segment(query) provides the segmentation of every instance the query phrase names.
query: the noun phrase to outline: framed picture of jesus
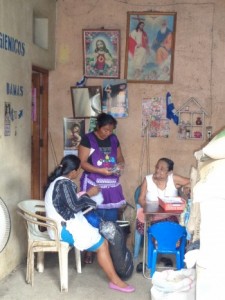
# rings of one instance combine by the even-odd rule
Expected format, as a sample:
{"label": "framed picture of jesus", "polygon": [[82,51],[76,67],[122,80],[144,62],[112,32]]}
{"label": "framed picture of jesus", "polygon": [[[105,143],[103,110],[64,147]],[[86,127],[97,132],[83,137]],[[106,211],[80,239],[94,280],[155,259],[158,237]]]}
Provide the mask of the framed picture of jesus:
{"label": "framed picture of jesus", "polygon": [[128,12],[127,17],[126,52],[125,59],[125,77],[128,82],[160,83],[158,84],[173,83],[173,78],[174,54],[175,44],[176,20],[176,13],[166,12],[165,13],[159,12]]}

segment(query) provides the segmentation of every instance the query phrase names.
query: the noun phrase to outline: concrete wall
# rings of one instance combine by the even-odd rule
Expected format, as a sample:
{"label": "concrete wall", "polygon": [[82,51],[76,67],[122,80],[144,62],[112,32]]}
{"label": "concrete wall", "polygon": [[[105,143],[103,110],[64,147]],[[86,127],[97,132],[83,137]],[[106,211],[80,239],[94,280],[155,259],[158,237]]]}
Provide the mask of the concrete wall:
{"label": "concrete wall", "polygon": [[[1,174],[0,189],[0,195],[6,204],[9,210],[12,224],[10,238],[8,243],[4,250],[0,253],[0,279],[11,272],[21,261],[26,250],[25,236],[26,238],[25,228],[22,224],[20,217],[16,213],[16,206],[19,201],[30,198],[31,188],[31,88],[32,64],[49,70],[54,68],[55,64],[55,34],[54,34],[56,14],[56,4],[55,0],[9,0],[1,0],[0,5],[0,59],[1,63],[0,74],[0,112],[1,116],[0,131],[0,155],[1,159],[0,170]],[[43,49],[33,44],[33,16],[35,15],[48,18],[49,45],[48,49]],[[10,103],[11,111],[10,125],[5,126],[5,102]],[[9,40],[17,40],[15,50],[9,51]],[[11,134],[5,136],[5,130]],[[13,88],[17,90],[12,92]]]}
{"label": "concrete wall", "polygon": [[[176,109],[180,108],[190,97],[195,97],[208,115],[206,119],[206,125],[211,124],[214,132],[224,126],[224,111],[225,107],[224,94],[224,78],[225,18],[225,2],[221,0],[213,0],[208,3],[197,0],[184,1],[180,0],[150,1],[145,0],[131,1],[100,0],[96,1],[90,0],[79,1],[69,0],[65,1],[59,0],[58,4],[56,69],[50,75],[50,112],[49,127],[57,159],[59,162],[63,154],[63,117],[73,117],[70,89],[83,75],[82,29],[119,29],[121,33],[121,78],[124,78],[127,15],[127,11],[144,11],[177,12],[177,20],[174,69],[174,79],[173,84],[158,84],[128,83],[129,117],[122,119],[118,119],[118,127],[117,131],[126,161],[126,168],[121,180],[127,200],[133,203],[133,193],[141,178],[146,175],[146,154],[143,158],[142,147],[144,140],[141,136],[141,124],[142,120],[141,107],[142,99],[146,97],[165,96],[169,90]],[[178,127],[171,121],[169,138],[150,138],[149,152],[150,170],[153,171],[156,161],[163,156],[172,158],[175,162],[175,173],[189,177],[191,165],[195,165],[194,152],[202,146],[205,141],[199,140],[177,140]],[[87,79],[87,85],[102,85],[102,79]],[[54,168],[53,152],[51,148],[50,155],[50,169]],[[142,162],[144,166],[141,175],[139,169]]]}

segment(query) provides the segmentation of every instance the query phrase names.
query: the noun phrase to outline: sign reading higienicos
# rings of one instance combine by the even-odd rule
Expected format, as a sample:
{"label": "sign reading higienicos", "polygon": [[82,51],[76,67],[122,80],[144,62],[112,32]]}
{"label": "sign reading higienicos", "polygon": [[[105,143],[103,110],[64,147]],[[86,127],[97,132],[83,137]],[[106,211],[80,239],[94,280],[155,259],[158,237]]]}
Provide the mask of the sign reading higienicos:
{"label": "sign reading higienicos", "polygon": [[4,33],[0,32],[0,49],[1,49],[12,52],[18,55],[24,56],[25,54],[25,43],[21,41],[14,37],[12,37]]}

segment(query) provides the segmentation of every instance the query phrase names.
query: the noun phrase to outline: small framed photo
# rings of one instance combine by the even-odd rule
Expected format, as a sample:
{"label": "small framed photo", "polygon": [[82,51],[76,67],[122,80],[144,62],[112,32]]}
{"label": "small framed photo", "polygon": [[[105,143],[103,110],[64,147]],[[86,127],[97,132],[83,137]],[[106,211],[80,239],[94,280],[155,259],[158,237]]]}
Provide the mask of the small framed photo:
{"label": "small framed photo", "polygon": [[126,53],[125,54],[125,77],[129,83],[130,82],[139,83],[140,82],[156,84],[160,84],[173,83],[174,52],[175,46],[176,20],[176,12],[128,12],[127,15]]}
{"label": "small framed photo", "polygon": [[83,56],[84,74],[86,77],[101,78],[119,78],[120,74],[120,30],[112,30],[103,29],[99,30],[91,29],[83,29]]}
{"label": "small framed photo", "polygon": [[77,150],[80,143],[82,137],[85,133],[85,119],[80,118],[64,118],[64,150]]}
{"label": "small framed photo", "polygon": [[102,107],[102,111],[111,115],[116,118],[123,118],[128,116],[128,97],[127,84],[126,80],[117,79],[117,80],[113,79],[109,80],[105,79],[103,82],[103,88]]}

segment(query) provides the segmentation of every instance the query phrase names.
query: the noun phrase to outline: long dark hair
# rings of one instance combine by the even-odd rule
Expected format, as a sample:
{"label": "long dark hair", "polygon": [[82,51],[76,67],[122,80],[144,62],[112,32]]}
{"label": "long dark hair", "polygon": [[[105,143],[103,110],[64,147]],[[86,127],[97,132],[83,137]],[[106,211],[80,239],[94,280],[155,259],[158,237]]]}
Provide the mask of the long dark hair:
{"label": "long dark hair", "polygon": [[104,113],[102,113],[98,115],[96,123],[96,128],[98,129],[106,125],[113,125],[115,130],[117,125],[117,121],[112,115]]}
{"label": "long dark hair", "polygon": [[49,176],[47,182],[47,184],[45,188],[45,192],[46,192],[50,184],[57,178],[64,175],[68,175],[71,171],[76,170],[78,170],[80,166],[80,159],[75,155],[70,154],[72,155],[67,155],[64,157],[63,158],[60,163],[55,169]]}
{"label": "long dark hair", "polygon": [[106,46],[105,42],[102,40],[100,39],[96,41],[96,44],[95,53],[98,53],[99,49],[98,48],[97,43],[100,42],[103,44],[103,50],[106,54],[107,52],[112,58],[112,56],[107,47]]}
{"label": "long dark hair", "polygon": [[138,29],[139,29],[141,24],[145,25],[144,21],[140,21],[137,25],[136,27],[136,31],[138,31]]}
{"label": "long dark hair", "polygon": [[168,167],[168,171],[173,171],[174,166],[174,162],[170,159],[166,158],[162,157],[164,158],[161,158],[157,161],[160,162],[158,161],[163,161],[167,163]]}

